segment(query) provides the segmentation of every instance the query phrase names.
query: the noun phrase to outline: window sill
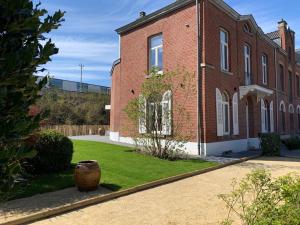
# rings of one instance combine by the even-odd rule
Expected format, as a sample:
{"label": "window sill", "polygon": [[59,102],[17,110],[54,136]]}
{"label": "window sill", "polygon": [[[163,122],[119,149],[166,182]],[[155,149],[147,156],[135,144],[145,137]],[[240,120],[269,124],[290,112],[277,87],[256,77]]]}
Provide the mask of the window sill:
{"label": "window sill", "polygon": [[221,69],[220,71],[224,74],[233,76],[234,74],[232,72]]}
{"label": "window sill", "polygon": [[[163,71],[159,71],[158,70],[157,75],[161,75],[160,76],[164,75],[164,72]],[[152,76],[148,74],[146,74],[145,78],[146,76],[146,79],[148,79]]]}

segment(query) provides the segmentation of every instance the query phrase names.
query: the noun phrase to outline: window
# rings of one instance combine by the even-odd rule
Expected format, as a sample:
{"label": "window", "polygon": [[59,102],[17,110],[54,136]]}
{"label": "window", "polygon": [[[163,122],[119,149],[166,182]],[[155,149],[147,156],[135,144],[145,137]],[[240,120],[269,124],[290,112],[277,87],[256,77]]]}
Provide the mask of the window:
{"label": "window", "polygon": [[296,79],[296,89],[297,97],[300,97],[300,84],[299,81],[300,83],[299,77],[297,74]]}
{"label": "window", "polygon": [[288,49],[288,59],[290,63],[292,60],[292,49],[290,46]]}
{"label": "window", "polygon": [[289,101],[292,102],[293,98],[293,94],[292,96],[293,90],[293,86],[292,77],[292,73],[293,72],[289,71]]}
{"label": "window", "polygon": [[245,31],[243,32],[250,33],[251,33],[251,29],[249,25],[250,24],[245,23],[247,24],[244,24],[243,30]]}
{"label": "window", "polygon": [[171,122],[171,91],[167,91],[163,96],[159,96],[155,95],[151,96],[146,100],[143,96],[140,96],[140,100],[139,105],[140,109],[139,126],[139,132],[142,134],[153,132],[157,132],[159,134],[167,135],[171,135],[171,129],[172,131]]}
{"label": "window", "polygon": [[294,133],[294,108],[292,104],[290,104],[289,107],[289,116],[290,122],[289,120],[290,124],[290,132],[293,133]]}
{"label": "window", "polygon": [[252,81],[251,83],[251,51],[250,46],[246,45],[244,47],[244,60],[245,66],[244,64],[245,68],[245,85],[251,85]]}
{"label": "window", "polygon": [[239,118],[238,101],[238,93],[236,93],[233,95],[232,102],[232,109],[233,125],[233,135],[238,135],[239,133]]}
{"label": "window", "polygon": [[228,32],[221,30],[220,33],[220,41],[221,63],[221,70],[228,71],[229,71],[229,43]]}
{"label": "window", "polygon": [[300,131],[300,107],[298,104],[297,109],[297,119],[298,121],[297,120],[298,124],[298,131]]}
{"label": "window", "polygon": [[158,35],[151,38],[150,39],[149,59],[149,69],[158,68],[160,72],[161,71],[163,70],[163,42],[162,35]]}
{"label": "window", "polygon": [[268,59],[266,55],[263,55],[262,58],[262,76],[263,84],[267,84],[268,76]]}
{"label": "window", "polygon": [[229,130],[230,128],[230,124],[229,126],[230,121],[229,106],[229,99],[226,93],[223,93],[222,98],[222,102],[223,118],[223,134],[228,135],[230,130]]}
{"label": "window", "polygon": [[281,119],[280,117],[281,121],[281,131],[284,132],[286,131],[285,115],[285,113],[286,111],[284,102],[282,101],[280,104],[280,115]]}
{"label": "window", "polygon": [[229,98],[227,94],[225,93],[222,94],[219,89],[216,89],[216,113],[217,119],[217,136],[222,136],[231,134],[230,133],[230,115],[229,102]]}
{"label": "window", "polygon": [[266,101],[262,99],[261,100],[261,129],[262,133],[274,132],[274,124],[273,107],[273,102],[270,103],[270,104]]}
{"label": "window", "polygon": [[280,87],[280,90],[283,91],[284,91],[284,69],[283,65],[280,64],[280,71],[278,72],[280,72],[279,76],[280,75],[279,79],[280,85],[279,83]]}

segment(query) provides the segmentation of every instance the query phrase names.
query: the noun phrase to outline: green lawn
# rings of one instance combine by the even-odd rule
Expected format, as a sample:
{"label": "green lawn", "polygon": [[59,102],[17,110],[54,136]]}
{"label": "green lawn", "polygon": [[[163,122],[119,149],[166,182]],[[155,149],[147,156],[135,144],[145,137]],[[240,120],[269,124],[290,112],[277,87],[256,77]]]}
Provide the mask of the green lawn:
{"label": "green lawn", "polygon": [[[173,161],[161,160],[154,157],[144,155],[133,152],[131,148],[103,143],[86,141],[73,141],[74,145],[74,153],[72,163],[75,164],[80,161],[87,160],[96,160],[99,162],[102,171],[101,184],[106,187],[114,191],[120,190],[143,184],[152,181],[184,173],[203,169],[217,165],[216,163],[197,160],[185,160]],[[35,194],[53,191],[69,187],[74,186],[73,177],[73,168],[68,171],[58,174],[38,176],[31,181],[30,185],[24,188],[24,192],[17,197],[31,196]]]}

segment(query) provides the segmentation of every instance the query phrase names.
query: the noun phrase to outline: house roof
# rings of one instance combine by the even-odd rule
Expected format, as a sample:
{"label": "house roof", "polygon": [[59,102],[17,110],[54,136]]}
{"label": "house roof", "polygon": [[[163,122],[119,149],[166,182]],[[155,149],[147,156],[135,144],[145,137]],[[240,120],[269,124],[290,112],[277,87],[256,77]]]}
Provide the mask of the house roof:
{"label": "house roof", "polygon": [[280,38],[280,34],[278,30],[276,31],[275,31],[265,34],[272,40]]}
{"label": "house roof", "polygon": [[119,59],[115,60],[112,65],[112,66],[110,73],[111,77],[114,71],[115,66],[117,66],[121,61],[120,57]]}
{"label": "house roof", "polygon": [[186,6],[191,3],[195,2],[195,0],[176,0],[175,2],[168,5],[148,15],[138,18],[137,20],[126,25],[117,29],[116,30],[117,33],[120,34],[127,32],[144,24],[152,21],[174,11]]}

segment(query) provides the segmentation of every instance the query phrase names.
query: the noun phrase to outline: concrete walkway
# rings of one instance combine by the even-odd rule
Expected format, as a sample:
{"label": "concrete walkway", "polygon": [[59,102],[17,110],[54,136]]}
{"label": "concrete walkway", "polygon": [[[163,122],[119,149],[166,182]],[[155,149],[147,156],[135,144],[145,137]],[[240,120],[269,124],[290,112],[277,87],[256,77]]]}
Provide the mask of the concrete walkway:
{"label": "concrete walkway", "polygon": [[86,193],[87,192],[78,192],[76,188],[68,188],[63,190],[37,195],[27,198],[19,199],[7,202],[8,203],[0,205],[0,224],[21,218],[28,215],[32,215],[38,212],[45,212],[50,209],[53,209],[60,206],[69,205],[76,202],[89,198],[106,194],[111,193],[111,191],[102,187],[95,191]]}
{"label": "concrete walkway", "polygon": [[300,160],[300,150],[288,150],[286,146],[284,145],[282,145],[281,148],[281,156],[286,157],[295,158],[299,158]]}
{"label": "concrete walkway", "polygon": [[250,161],[187,179],[152,189],[86,208],[59,216],[34,223],[36,225],[48,225],[52,224],[59,225],[77,225],[81,224],[100,225],[179,225],[217,225],[225,216],[227,211],[223,202],[217,196],[222,193],[227,193],[231,191],[231,183],[233,178],[241,178],[254,169],[263,168],[271,171],[274,176],[286,175],[287,173],[294,172],[300,173],[300,159],[286,158],[262,158]]}
{"label": "concrete walkway", "polygon": [[133,145],[128,144],[124,143],[116,142],[110,140],[109,137],[109,136],[90,135],[86,135],[84,136],[70,136],[69,138],[73,140],[79,140],[90,141],[101,142],[110,144],[114,144],[128,147],[136,147]]}

